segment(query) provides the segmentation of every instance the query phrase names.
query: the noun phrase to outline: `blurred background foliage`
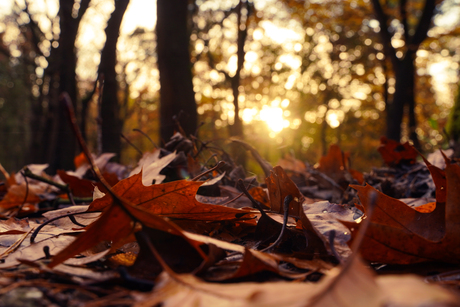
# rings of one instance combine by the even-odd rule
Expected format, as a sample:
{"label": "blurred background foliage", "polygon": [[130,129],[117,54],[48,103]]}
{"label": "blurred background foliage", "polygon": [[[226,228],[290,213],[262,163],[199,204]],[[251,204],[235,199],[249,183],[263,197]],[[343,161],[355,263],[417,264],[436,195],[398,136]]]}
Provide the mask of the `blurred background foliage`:
{"label": "blurred background foliage", "polygon": [[[380,35],[381,25],[377,20],[370,0],[285,0],[281,1],[195,0],[188,3],[190,44],[189,48],[195,98],[199,120],[198,138],[227,148],[229,137],[236,136],[250,143],[268,160],[274,164],[283,155],[289,153],[313,165],[331,144],[339,144],[343,151],[351,151],[352,168],[367,171],[381,163],[377,150],[380,136],[385,135],[387,123],[385,111],[395,92],[395,73]],[[8,171],[14,171],[31,162],[47,162],[36,158],[31,147],[35,132],[30,124],[34,117],[34,105],[43,108],[48,102],[41,98],[46,87],[54,87],[46,78],[46,72],[54,62],[51,55],[59,46],[59,1],[7,0],[1,9],[0,22],[0,162]],[[121,26],[117,47],[116,79],[118,83],[118,103],[123,135],[143,151],[154,149],[152,143],[135,129],[139,129],[161,145],[159,134],[160,83],[157,64],[155,24],[156,8],[152,1],[131,0]],[[460,39],[460,0],[436,1],[433,21],[427,37],[416,51],[415,114],[417,121],[416,133],[422,150],[428,152],[448,146],[449,139],[444,130],[459,87]],[[97,95],[93,95],[105,37],[104,30],[115,6],[113,0],[90,0],[84,13],[80,10],[84,0],[73,2],[72,19],[81,18],[75,43],[77,92],[76,99],[77,110],[88,97],[84,126],[87,139],[93,150],[97,152]],[[388,29],[396,56],[402,60],[407,48],[404,29],[412,35],[421,19],[426,0],[388,0],[380,2],[388,18]],[[138,152],[122,140],[121,162],[133,165],[139,157]],[[409,140],[408,121],[403,120],[401,141]],[[405,20],[401,14],[401,3],[406,3]],[[42,140],[39,146],[48,146]]]}

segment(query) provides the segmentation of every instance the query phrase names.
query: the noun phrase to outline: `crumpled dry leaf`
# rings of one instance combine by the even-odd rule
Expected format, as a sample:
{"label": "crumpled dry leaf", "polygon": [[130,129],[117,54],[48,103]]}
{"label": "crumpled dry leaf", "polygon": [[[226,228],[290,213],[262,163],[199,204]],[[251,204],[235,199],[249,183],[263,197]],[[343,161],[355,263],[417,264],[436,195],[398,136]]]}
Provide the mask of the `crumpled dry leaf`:
{"label": "crumpled dry leaf", "polygon": [[299,223],[299,228],[304,230],[304,233],[307,238],[308,245],[307,247],[313,255],[327,255],[329,254],[322,238],[318,231],[313,226],[305,214],[302,205],[305,199],[296,186],[280,166],[276,166],[272,172],[270,177],[266,177],[266,182],[269,192],[270,203],[272,211],[274,211],[280,214],[284,214],[283,201],[289,194],[293,199],[289,205],[289,216],[297,218]]}
{"label": "crumpled dry leaf", "polygon": [[[458,263],[460,258],[460,210],[458,204],[460,197],[460,166],[452,163],[446,159],[446,167],[445,176],[443,171],[430,164],[427,165],[436,184],[436,208],[429,213],[419,212],[416,208],[412,208],[400,201],[387,196],[368,185],[363,187],[354,186],[366,211],[370,205],[370,192],[377,196],[374,211],[361,251],[366,260],[377,262],[404,264],[434,260],[438,260],[451,263]],[[356,223],[343,222],[351,230],[353,237],[359,227]]]}

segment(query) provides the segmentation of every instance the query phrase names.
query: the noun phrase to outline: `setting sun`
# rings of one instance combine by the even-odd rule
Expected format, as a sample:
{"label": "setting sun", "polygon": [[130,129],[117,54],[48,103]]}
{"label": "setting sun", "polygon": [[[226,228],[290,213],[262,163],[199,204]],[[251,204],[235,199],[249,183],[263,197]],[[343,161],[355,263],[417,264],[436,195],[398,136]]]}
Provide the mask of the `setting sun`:
{"label": "setting sun", "polygon": [[287,119],[284,119],[283,114],[283,109],[279,108],[280,107],[267,106],[263,106],[262,110],[260,112],[260,119],[266,123],[269,129],[273,132],[277,133],[283,130],[284,128],[289,127],[290,123]]}

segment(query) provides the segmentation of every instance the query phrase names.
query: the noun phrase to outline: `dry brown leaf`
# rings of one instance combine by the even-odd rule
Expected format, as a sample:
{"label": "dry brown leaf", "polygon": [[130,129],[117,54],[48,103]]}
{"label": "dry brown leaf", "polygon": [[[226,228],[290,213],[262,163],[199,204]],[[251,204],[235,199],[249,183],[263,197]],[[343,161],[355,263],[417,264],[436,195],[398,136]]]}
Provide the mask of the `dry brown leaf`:
{"label": "dry brown leaf", "polygon": [[283,203],[285,198],[289,195],[293,198],[289,205],[289,215],[298,219],[300,229],[303,229],[308,241],[308,250],[311,250],[314,255],[328,255],[327,249],[320,235],[305,215],[302,205],[305,199],[297,187],[280,166],[276,166],[272,172],[271,176],[266,178],[266,182],[269,192],[270,204],[272,210],[280,214],[284,214]]}
{"label": "dry brown leaf", "polygon": [[[460,199],[460,166],[453,164],[446,160],[447,167],[445,173],[446,179],[444,179],[444,172],[429,164],[428,166],[436,185],[437,195],[436,207],[432,212],[426,213],[420,212],[398,200],[387,196],[367,185],[363,187],[354,186],[366,211],[371,203],[370,198],[372,193],[377,196],[374,213],[371,218],[371,223],[366,235],[361,251],[366,260],[377,262],[405,264],[433,260],[455,263],[460,262],[460,209],[458,205],[458,199]],[[355,223],[344,223],[355,233],[359,226]]]}
{"label": "dry brown leaf", "polygon": [[[440,304],[458,306],[459,301],[457,297],[446,290],[437,286],[429,285],[422,286],[423,281],[419,277],[411,276],[400,279],[408,282],[405,286],[396,281],[392,286],[390,277],[374,277],[370,270],[363,265],[357,256],[345,269],[333,269],[318,283],[269,282],[265,283],[256,283],[242,282],[234,284],[218,284],[205,282],[192,275],[170,275],[162,272],[152,293],[136,295],[136,307],[156,306],[160,304],[165,307],[188,307],[227,306],[232,307],[279,306],[288,307],[292,306],[349,307],[412,306],[420,306],[420,302],[429,305]],[[423,300],[411,297],[424,290]],[[401,291],[396,288],[401,285],[404,290],[405,296],[401,296]]]}

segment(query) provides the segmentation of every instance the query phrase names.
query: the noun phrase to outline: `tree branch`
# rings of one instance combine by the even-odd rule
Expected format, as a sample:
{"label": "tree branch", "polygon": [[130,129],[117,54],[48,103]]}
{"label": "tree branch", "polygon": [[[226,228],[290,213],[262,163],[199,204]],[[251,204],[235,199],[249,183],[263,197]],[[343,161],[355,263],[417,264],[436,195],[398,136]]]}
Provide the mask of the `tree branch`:
{"label": "tree branch", "polygon": [[426,0],[422,15],[419,21],[416,31],[411,40],[411,42],[408,42],[408,49],[415,51],[419,48],[420,44],[427,38],[428,32],[431,26],[431,20],[434,15],[435,10],[436,6],[436,0]]}
{"label": "tree branch", "polygon": [[388,27],[388,18],[383,9],[381,5],[379,0],[371,0],[371,1],[376,19],[380,22],[380,35],[383,41],[384,49],[386,54],[390,59],[395,68],[398,64],[398,59],[396,55],[396,50],[392,47],[391,42],[392,35],[390,33]]}
{"label": "tree branch", "polygon": [[29,22],[26,26],[26,28],[29,28],[30,32],[31,32],[33,45],[35,50],[39,55],[44,56],[44,55],[40,48],[39,49],[39,44],[42,42],[45,35],[38,25],[38,23],[34,21],[31,14],[29,10],[29,5],[27,1],[25,1],[25,7],[22,11],[26,13],[27,14],[30,21]]}
{"label": "tree branch", "polygon": [[401,22],[403,26],[405,43],[408,44],[409,44],[410,40],[408,23],[407,22],[407,0],[400,0],[399,3],[400,14]]}

